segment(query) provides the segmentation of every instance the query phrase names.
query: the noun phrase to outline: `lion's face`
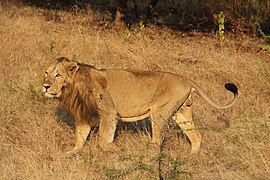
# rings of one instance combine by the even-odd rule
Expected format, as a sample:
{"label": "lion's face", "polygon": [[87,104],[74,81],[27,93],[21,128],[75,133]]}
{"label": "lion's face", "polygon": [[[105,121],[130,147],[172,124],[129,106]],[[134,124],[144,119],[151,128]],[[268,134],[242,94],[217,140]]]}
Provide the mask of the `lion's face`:
{"label": "lion's face", "polygon": [[64,62],[60,62],[52,64],[46,71],[45,74],[45,79],[43,85],[43,91],[47,97],[60,97],[62,93],[63,88],[64,89],[68,82],[70,82],[73,78],[74,74],[77,72],[78,68],[78,67],[77,63],[68,61],[62,61]]}

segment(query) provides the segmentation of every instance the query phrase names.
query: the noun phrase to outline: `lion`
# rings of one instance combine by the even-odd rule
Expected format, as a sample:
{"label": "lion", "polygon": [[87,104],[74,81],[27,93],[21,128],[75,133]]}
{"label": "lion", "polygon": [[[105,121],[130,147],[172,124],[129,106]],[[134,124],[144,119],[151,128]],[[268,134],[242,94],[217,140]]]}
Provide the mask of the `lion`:
{"label": "lion", "polygon": [[167,72],[155,72],[130,70],[98,69],[93,66],[72,61],[64,57],[61,57],[47,69],[43,86],[43,91],[47,97],[59,98],[61,105],[67,109],[75,123],[75,145],[72,152],[76,152],[82,149],[92,126],[99,124],[99,138],[98,143],[101,148],[105,147],[113,142],[117,124],[119,121],[128,122],[132,122],[147,118],[151,119],[152,136],[151,141],[160,146],[164,137],[165,127],[167,120],[171,118],[177,123],[189,140],[191,144],[191,153],[196,153],[199,151],[202,139],[200,133],[196,128],[192,119],[192,101],[191,96],[194,91],[211,105],[218,109],[226,109],[231,107],[236,103],[238,96],[238,89],[233,83],[226,83],[225,88],[234,94],[233,100],[228,105],[219,105],[212,101],[195,82],[179,75]]}

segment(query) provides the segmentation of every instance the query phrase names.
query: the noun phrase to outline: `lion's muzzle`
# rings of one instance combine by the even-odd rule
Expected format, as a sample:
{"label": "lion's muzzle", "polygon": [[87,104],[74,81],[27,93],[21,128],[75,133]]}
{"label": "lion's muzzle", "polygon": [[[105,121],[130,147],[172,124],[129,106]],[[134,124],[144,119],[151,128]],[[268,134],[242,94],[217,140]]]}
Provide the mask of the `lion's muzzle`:
{"label": "lion's muzzle", "polygon": [[46,97],[51,97],[49,98],[54,97],[59,97],[61,95],[61,91],[54,92],[54,90],[52,90],[52,86],[50,84],[46,83],[44,83],[43,86],[43,93],[44,93]]}
{"label": "lion's muzzle", "polygon": [[43,91],[44,93],[47,92],[47,91],[51,86],[48,84],[43,84]]}

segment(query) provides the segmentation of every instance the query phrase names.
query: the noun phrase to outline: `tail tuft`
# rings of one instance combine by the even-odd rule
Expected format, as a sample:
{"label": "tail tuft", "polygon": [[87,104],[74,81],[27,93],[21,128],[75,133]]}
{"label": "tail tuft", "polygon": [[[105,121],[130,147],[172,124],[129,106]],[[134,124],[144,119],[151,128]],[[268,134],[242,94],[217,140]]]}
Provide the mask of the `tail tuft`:
{"label": "tail tuft", "polygon": [[226,89],[230,91],[234,94],[237,95],[238,93],[238,89],[236,85],[232,83],[226,83],[225,86]]}

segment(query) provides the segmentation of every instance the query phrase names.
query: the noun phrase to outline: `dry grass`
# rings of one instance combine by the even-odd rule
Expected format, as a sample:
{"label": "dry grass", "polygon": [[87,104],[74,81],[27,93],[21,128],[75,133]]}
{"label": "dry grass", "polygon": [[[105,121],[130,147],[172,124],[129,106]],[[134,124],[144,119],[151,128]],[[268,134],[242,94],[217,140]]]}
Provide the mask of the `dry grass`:
{"label": "dry grass", "polygon": [[[1,179],[154,179],[158,179],[161,175],[166,179],[268,179],[270,175],[270,151],[269,134],[270,112],[269,108],[270,96],[270,53],[262,52],[258,49],[259,40],[243,36],[236,38],[230,38],[227,34],[222,51],[216,47],[217,40],[214,34],[207,34],[195,33],[190,35],[151,26],[142,32],[138,30],[133,31],[129,39],[123,39],[123,32],[116,32],[109,29],[96,28],[91,22],[91,17],[78,14],[73,16],[67,12],[59,12],[60,21],[49,20],[44,10],[27,7],[21,7],[9,6],[9,8],[0,7],[0,40],[1,44],[0,55],[0,113],[0,169]],[[113,152],[103,152],[96,146],[97,134],[94,130],[83,151],[75,156],[69,158],[63,154],[72,148],[74,141],[73,127],[68,125],[68,118],[62,110],[57,110],[58,101],[44,98],[41,91],[44,70],[52,60],[50,46],[51,42],[56,42],[55,54],[75,59],[81,62],[93,64],[99,68],[126,68],[150,70],[163,70],[185,75],[198,82],[213,99],[220,103],[224,103],[231,98],[223,88],[224,83],[230,81],[236,83],[239,87],[240,96],[237,104],[231,109],[223,111],[217,111],[205,103],[202,99],[195,95],[194,118],[203,135],[202,151],[196,156],[189,157],[189,143],[173,123],[169,124],[162,151],[150,143],[148,133],[142,130],[136,131],[122,130],[135,128],[120,128]]]}

